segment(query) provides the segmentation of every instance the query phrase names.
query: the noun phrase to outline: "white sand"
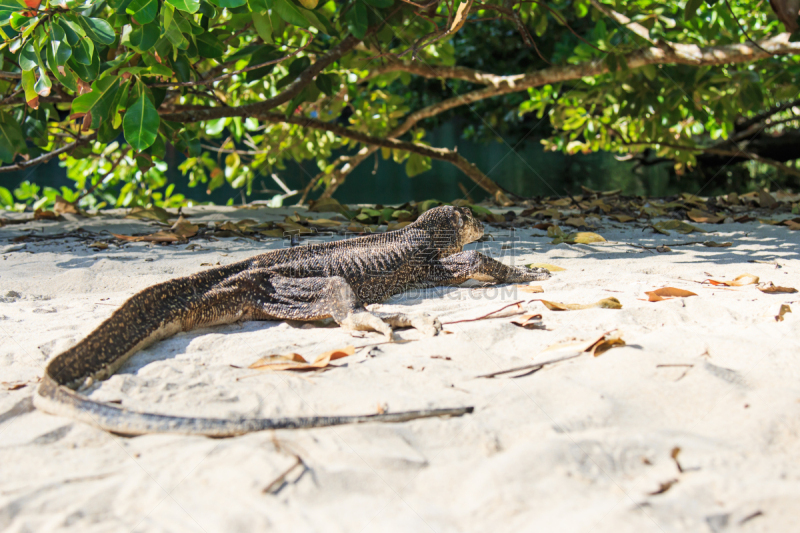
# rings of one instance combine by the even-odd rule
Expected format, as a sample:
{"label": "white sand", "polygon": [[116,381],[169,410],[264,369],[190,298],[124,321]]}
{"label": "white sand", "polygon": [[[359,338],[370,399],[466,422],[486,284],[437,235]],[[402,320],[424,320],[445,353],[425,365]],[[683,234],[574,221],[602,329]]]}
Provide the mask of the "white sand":
{"label": "white sand", "polygon": [[[253,531],[511,531],[654,532],[791,531],[800,519],[800,304],[780,323],[774,319],[781,304],[800,300],[793,294],[765,295],[752,286],[730,289],[694,283],[708,278],[727,279],[748,272],[779,285],[800,287],[799,233],[759,223],[701,226],[715,233],[665,236],[605,220],[598,231],[609,240],[650,245],[700,240],[733,241],[733,248],[677,247],[665,255],[614,243],[551,246],[542,231],[522,231],[502,261],[553,263],[566,269],[544,283],[542,295],[463,288],[451,289],[423,298],[397,297],[384,307],[436,313],[445,321],[478,316],[516,300],[540,297],[560,302],[588,303],[612,296],[622,301],[623,310],[548,311],[538,302],[529,306],[542,314],[548,331],[521,329],[505,318],[446,326],[454,334],[361,350],[330,371],[314,374],[255,372],[244,367],[266,354],[296,352],[310,358],[331,349],[383,341],[376,333],[356,337],[337,328],[301,328],[283,323],[254,322],[181,334],[145,350],[91,394],[96,398],[156,412],[224,417],[374,413],[380,404],[394,410],[474,405],[475,413],[459,418],[251,434],[226,440],[158,435],[124,439],[75,421],[39,413],[29,403],[46,361],[83,337],[130,295],[154,283],[201,270],[200,263],[230,263],[284,244],[240,239],[197,241],[204,248],[135,244],[96,252],[73,239],[15,245],[8,239],[37,228],[47,235],[80,228],[126,233],[156,230],[150,223],[107,217],[0,227],[0,493],[0,531],[248,532]],[[478,375],[548,358],[539,352],[555,342],[590,339],[618,327],[628,345],[595,358],[585,355],[521,378],[474,379]],[[246,218],[279,219],[291,211],[189,209],[192,222]],[[643,301],[645,291],[665,285],[692,290],[700,296],[655,303]],[[508,231],[489,230],[499,236],[485,248],[498,256]],[[302,460],[281,485],[272,482],[297,461]],[[404,330],[400,337],[418,340],[417,331]],[[15,390],[5,390],[17,382],[32,382]],[[681,470],[670,456],[676,446]],[[782,266],[746,262],[776,260]]]}

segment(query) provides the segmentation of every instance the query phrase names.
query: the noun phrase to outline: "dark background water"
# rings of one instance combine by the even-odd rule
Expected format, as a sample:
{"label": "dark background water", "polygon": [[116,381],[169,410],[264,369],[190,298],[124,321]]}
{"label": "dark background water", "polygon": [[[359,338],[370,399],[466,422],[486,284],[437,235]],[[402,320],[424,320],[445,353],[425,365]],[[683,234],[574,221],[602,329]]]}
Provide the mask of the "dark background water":
{"label": "dark background water", "polygon": [[[486,144],[477,144],[461,138],[461,128],[457,122],[450,122],[428,133],[426,139],[431,145],[457,149],[465,157],[474,163],[493,180],[508,190],[521,196],[562,196],[566,192],[579,194],[581,184],[596,190],[622,189],[625,194],[662,196],[692,189],[692,183],[671,184],[668,168],[664,166],[641,167],[636,172],[632,163],[619,161],[610,153],[577,154],[569,156],[559,152],[545,152],[538,138],[514,139]],[[350,175],[334,196],[342,202],[397,204],[412,200],[436,199],[448,202],[464,196],[458,185],[462,183],[477,202],[487,195],[454,166],[442,161],[432,161],[432,169],[412,178],[407,177],[404,166],[382,158],[377,151],[377,168],[374,158],[364,162]],[[207,195],[204,186],[188,187],[188,181],[177,168],[184,158],[180,153],[168,159],[170,181],[176,184],[175,191],[198,202],[241,203],[240,192],[226,185]],[[41,186],[75,186],[57,160],[20,172],[0,175],[0,184],[12,190],[21,182],[27,179]],[[291,189],[302,189],[319,171],[312,160],[301,164],[289,161],[285,170],[275,172]],[[255,192],[264,189],[277,189],[277,185],[267,174],[256,178],[253,188],[254,194],[248,197],[248,201],[270,199],[274,193]],[[299,195],[285,200],[287,205],[298,201]],[[320,190],[310,196],[318,196]]]}

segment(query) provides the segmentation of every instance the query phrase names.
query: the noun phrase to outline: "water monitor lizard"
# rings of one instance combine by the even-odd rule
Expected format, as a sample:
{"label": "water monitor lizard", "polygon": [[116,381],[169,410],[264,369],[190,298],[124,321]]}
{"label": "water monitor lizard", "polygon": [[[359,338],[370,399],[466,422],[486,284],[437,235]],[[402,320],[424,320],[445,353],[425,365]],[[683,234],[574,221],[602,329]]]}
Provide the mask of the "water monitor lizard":
{"label": "water monitor lizard", "polygon": [[174,416],[134,411],[114,404],[94,401],[79,391],[115,373],[130,356],[147,345],[181,331],[244,320],[314,320],[331,317],[344,328],[379,331],[391,337],[393,327],[413,327],[433,335],[441,328],[438,320],[425,315],[376,315],[366,310],[365,304],[377,303],[411,288],[461,284],[469,279],[501,283],[540,280],[549,276],[546,270],[509,267],[476,251],[463,251],[463,246],[482,237],[484,228],[468,209],[447,206],[431,209],[403,229],[339,241],[287,248],[263,253],[243,261],[154,285],[132,296],[83,340],[50,361],[34,398],[35,407],[49,413],[71,417],[119,434],[132,435],[161,432],[222,437],[266,429],[317,427],[369,421],[394,422],[432,416],[458,415],[470,412],[471,408],[430,410],[357,416],[326,416],[224,419]]}

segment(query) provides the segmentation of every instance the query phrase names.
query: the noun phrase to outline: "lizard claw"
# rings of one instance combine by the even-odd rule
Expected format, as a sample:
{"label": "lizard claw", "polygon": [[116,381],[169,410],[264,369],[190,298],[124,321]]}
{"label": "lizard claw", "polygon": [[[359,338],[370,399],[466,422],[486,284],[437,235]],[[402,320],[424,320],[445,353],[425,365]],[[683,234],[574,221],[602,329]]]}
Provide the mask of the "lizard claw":
{"label": "lizard claw", "polygon": [[442,325],[438,318],[425,313],[414,314],[412,315],[401,313],[382,315],[381,319],[392,327],[412,327],[416,329],[425,336],[431,337],[437,335],[442,329]]}
{"label": "lizard claw", "polygon": [[376,315],[366,311],[352,313],[339,323],[340,326],[348,330],[363,331],[375,331],[384,335],[389,341],[393,341],[392,332],[392,327]]}

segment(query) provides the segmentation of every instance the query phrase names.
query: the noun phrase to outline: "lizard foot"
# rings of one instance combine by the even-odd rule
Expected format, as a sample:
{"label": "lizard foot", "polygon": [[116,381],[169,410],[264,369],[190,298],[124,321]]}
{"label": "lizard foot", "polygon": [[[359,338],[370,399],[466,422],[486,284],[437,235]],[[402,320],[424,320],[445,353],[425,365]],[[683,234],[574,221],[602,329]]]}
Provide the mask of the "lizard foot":
{"label": "lizard foot", "polygon": [[426,336],[436,336],[442,329],[442,325],[438,318],[425,313],[415,314],[393,313],[379,315],[382,320],[394,328],[399,327],[412,327],[416,329]]}
{"label": "lizard foot", "polygon": [[343,320],[339,321],[339,325],[345,329],[359,331],[375,331],[384,335],[390,342],[392,339],[392,327],[386,323],[378,316],[367,311],[361,311],[348,314]]}

